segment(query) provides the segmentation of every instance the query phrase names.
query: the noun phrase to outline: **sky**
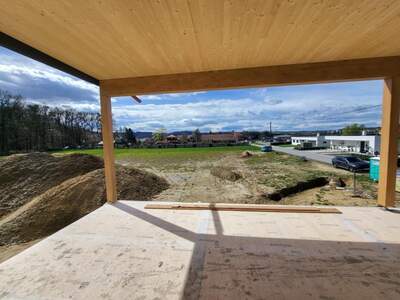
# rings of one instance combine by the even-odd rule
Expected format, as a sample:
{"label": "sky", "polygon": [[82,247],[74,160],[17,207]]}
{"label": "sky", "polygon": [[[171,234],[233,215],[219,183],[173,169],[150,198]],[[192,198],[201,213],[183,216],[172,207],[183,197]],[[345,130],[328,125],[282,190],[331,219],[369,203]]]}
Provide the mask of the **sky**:
{"label": "sky", "polygon": [[[317,130],[339,129],[351,123],[359,123],[369,127],[380,126],[381,110],[382,82],[377,80],[353,82],[244,89],[172,94],[141,96],[142,104],[135,103],[131,98],[121,97],[112,99],[113,116],[116,127],[129,127],[136,131],[154,131],[162,127],[168,131],[193,130],[197,128],[204,132],[211,131],[222,131],[265,130],[269,129],[269,122],[272,122],[272,129],[276,131]],[[99,91],[98,87],[16,53],[4,48],[0,47],[0,89],[22,95],[28,103],[34,103],[60,107],[70,107],[80,111],[90,111],[99,112]]]}

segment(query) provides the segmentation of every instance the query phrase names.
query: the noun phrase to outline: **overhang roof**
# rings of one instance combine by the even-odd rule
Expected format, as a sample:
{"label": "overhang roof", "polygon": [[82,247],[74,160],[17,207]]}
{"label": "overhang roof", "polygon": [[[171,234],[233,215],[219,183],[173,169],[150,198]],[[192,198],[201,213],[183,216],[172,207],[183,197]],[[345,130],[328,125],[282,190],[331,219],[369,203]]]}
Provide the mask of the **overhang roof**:
{"label": "overhang roof", "polygon": [[331,61],[400,55],[400,40],[398,36],[400,25],[400,1],[382,0],[378,1],[344,0],[327,1],[303,0],[268,1],[218,0],[188,1],[145,0],[141,1],[57,0],[28,1],[18,0],[0,0],[0,31],[70,66],[99,80],[132,77],[232,69]]}

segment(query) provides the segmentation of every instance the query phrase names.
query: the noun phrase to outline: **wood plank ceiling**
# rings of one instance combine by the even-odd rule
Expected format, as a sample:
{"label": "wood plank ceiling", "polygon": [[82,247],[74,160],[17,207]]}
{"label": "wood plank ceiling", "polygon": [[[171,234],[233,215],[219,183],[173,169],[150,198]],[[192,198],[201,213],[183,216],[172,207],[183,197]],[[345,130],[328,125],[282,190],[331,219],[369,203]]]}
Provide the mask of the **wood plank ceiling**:
{"label": "wood plank ceiling", "polygon": [[21,0],[0,0],[0,30],[5,33],[72,66],[100,80],[131,77],[254,67],[400,55],[400,0],[337,0],[333,1],[313,0],[251,0],[200,0],[194,1],[174,0],[144,0],[140,1],[124,0],[56,0],[27,1]]}

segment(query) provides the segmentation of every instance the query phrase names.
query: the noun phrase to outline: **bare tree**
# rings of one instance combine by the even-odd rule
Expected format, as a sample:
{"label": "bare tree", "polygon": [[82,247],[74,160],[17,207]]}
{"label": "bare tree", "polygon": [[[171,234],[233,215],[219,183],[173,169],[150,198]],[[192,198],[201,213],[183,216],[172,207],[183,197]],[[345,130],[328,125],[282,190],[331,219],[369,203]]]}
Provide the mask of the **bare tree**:
{"label": "bare tree", "polygon": [[13,95],[6,91],[0,90],[0,155],[6,155],[13,152],[43,151],[62,148],[66,146],[92,146],[99,141],[100,117],[99,113],[85,112],[79,112],[70,108],[66,109],[52,108],[43,105],[29,104],[25,104],[21,95]]}

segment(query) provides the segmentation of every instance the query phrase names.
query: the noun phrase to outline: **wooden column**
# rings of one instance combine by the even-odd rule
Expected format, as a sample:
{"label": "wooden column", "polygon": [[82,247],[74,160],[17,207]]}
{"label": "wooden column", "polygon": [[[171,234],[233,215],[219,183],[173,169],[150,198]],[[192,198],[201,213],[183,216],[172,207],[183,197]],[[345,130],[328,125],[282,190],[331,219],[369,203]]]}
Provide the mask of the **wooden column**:
{"label": "wooden column", "polygon": [[102,89],[100,87],[101,120],[102,126],[103,150],[104,166],[105,174],[106,192],[107,198],[107,202],[112,203],[117,201],[116,176],[114,156],[114,148],[112,120],[111,97],[102,93]]}
{"label": "wooden column", "polygon": [[379,188],[378,193],[378,205],[385,207],[393,207],[395,203],[395,189],[396,181],[397,159],[397,144],[399,121],[400,99],[400,77],[385,78],[384,85],[382,111],[381,139],[380,152]]}

